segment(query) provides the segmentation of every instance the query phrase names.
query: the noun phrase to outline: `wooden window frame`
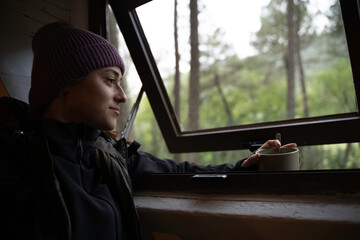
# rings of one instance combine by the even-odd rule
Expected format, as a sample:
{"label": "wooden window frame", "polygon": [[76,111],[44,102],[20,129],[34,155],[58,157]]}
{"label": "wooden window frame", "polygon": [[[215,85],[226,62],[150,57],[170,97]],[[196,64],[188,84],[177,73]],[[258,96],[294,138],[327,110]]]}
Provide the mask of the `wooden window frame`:
{"label": "wooden window frame", "polygon": [[[168,148],[170,152],[175,153],[232,150],[247,149],[254,143],[263,142],[274,137],[277,132],[282,133],[282,142],[295,142],[300,146],[326,144],[360,142],[360,116],[359,112],[332,115],[317,117],[260,123],[194,131],[182,131],[175,114],[165,87],[135,10],[136,5],[129,7],[126,0],[109,1],[143,85],[153,111]],[[358,0],[340,0],[351,63],[356,94],[356,98],[360,100],[360,68],[356,67],[360,65],[360,48],[358,44],[360,40],[360,27],[359,4]]]}
{"label": "wooden window frame", "polygon": [[[148,97],[164,138],[170,151],[174,153],[227,150],[237,150],[241,148],[247,148],[253,143],[264,141],[274,137],[276,132],[283,132],[283,142],[295,142],[300,146],[337,143],[360,142],[360,113],[341,114],[319,117],[272,122],[188,132],[182,132],[180,128],[159,72],[136,13],[135,8],[149,0],[141,0],[132,2],[127,0],[109,0],[114,13]],[[226,178],[198,180],[193,179],[194,174],[148,174],[141,177],[134,185],[136,192],[147,193],[145,192],[182,193],[221,194],[291,194],[358,194],[360,190],[358,182],[360,175],[360,169],[342,170],[318,170],[275,172],[236,172],[226,173]],[[357,101],[359,104],[360,94],[360,68],[355,67],[360,64],[360,46],[356,46],[360,41],[360,32],[352,29],[360,29],[359,0],[340,0],[349,50]],[[89,21],[91,30],[105,37],[106,35],[100,29],[106,29],[105,19],[100,17],[100,19]],[[98,0],[90,0],[90,7],[95,5],[98,12],[99,10]],[[94,15],[88,14],[92,19]],[[101,12],[97,16],[103,16]]]}

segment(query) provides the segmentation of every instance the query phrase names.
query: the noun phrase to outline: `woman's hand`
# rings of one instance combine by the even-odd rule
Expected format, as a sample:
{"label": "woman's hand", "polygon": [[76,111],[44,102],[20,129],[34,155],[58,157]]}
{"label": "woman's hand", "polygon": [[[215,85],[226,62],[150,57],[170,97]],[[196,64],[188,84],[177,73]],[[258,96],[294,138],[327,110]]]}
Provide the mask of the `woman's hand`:
{"label": "woman's hand", "polygon": [[[258,162],[260,158],[260,154],[257,153],[252,155],[242,163],[241,167],[249,167],[254,164],[258,163]],[[275,147],[280,150],[281,144],[279,140],[268,140],[267,142],[262,145],[259,149],[267,149]],[[298,144],[294,143],[290,143],[283,146],[281,147],[289,147],[296,148]]]}

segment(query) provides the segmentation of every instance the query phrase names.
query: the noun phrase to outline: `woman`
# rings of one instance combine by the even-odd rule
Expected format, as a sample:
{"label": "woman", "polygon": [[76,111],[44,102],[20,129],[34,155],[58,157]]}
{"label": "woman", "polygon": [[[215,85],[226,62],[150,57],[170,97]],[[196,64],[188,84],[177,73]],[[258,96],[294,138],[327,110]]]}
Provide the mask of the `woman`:
{"label": "woman", "polygon": [[[15,99],[5,98],[0,100],[0,142],[2,191],[6,195],[1,217],[7,222],[6,231],[19,239],[140,239],[140,232],[136,210],[133,202],[131,184],[144,173],[219,171],[255,169],[259,156],[255,154],[246,159],[240,161],[234,166],[227,164],[216,166],[200,166],[186,162],[179,164],[170,160],[161,160],[147,153],[139,152],[132,145],[129,153],[125,140],[116,141],[107,136],[104,132],[115,128],[116,120],[120,113],[120,104],[126,102],[126,96],[120,84],[125,69],[124,64],[115,47],[104,39],[92,33],[61,22],[46,25],[37,31],[32,42],[34,56],[31,87],[29,94],[29,106]],[[280,147],[280,141],[270,140],[260,148]],[[289,144],[291,148],[297,144]]]}

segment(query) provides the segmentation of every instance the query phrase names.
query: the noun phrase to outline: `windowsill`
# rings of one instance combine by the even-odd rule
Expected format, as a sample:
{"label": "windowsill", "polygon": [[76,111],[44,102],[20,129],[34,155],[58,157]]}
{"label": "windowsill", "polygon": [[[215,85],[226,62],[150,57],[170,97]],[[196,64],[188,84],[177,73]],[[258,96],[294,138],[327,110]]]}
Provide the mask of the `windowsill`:
{"label": "windowsill", "polygon": [[255,173],[229,174],[227,181],[211,182],[201,182],[189,180],[193,174],[164,174],[144,176],[134,194],[135,203],[139,213],[144,239],[171,239],[175,240],[184,239],[244,239],[357,239],[360,233],[360,191],[358,186],[359,170],[350,170],[348,171],[307,171],[275,173]]}
{"label": "windowsill", "polygon": [[162,239],[161,236],[167,239],[239,239],[240,235],[242,239],[356,239],[360,233],[360,195],[319,196],[308,195],[304,196],[294,195],[290,196],[278,195],[218,195],[150,193],[138,192],[135,197],[135,203],[138,209],[145,239]]}

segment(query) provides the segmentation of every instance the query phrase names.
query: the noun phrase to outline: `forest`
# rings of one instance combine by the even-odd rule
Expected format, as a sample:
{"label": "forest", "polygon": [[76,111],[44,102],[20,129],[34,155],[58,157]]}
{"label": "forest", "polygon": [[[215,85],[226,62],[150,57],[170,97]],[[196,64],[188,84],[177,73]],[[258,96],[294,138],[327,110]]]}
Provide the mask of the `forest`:
{"label": "forest", "polygon": [[[206,1],[198,0],[190,0],[187,4],[187,8],[178,8],[178,1],[174,0],[173,19],[173,47],[166,59],[153,53],[158,65],[165,61],[174,62],[172,72],[160,70],[164,82],[183,131],[215,128],[228,126],[252,124],[290,119],[304,118],[353,112],[358,112],[344,28],[338,1],[326,1],[329,7],[324,11],[314,11],[310,0],[271,0],[262,8],[260,17],[261,27],[252,36],[250,44],[256,51],[255,55],[240,57],[234,50],[232,44],[223,40],[224,29],[215,27],[212,31],[201,31],[203,22],[207,18],[201,15],[206,13]],[[178,161],[188,161],[206,165],[211,164],[232,163],[251,154],[248,150],[178,154],[169,153],[146,97],[143,97],[134,125],[133,135],[143,144],[140,150],[149,152],[161,158],[169,158]],[[333,169],[360,168],[360,143],[340,144],[299,147],[302,158],[301,170],[317,169]],[[188,47],[181,49],[179,45],[181,30],[179,20],[184,15],[188,16]],[[180,71],[180,63],[186,49],[189,66],[186,71]],[[326,24],[320,30],[314,20],[319,14],[326,18]],[[240,27],[232,31],[241,31]],[[137,96],[129,96],[131,100]],[[185,14],[179,10],[189,12]]]}

